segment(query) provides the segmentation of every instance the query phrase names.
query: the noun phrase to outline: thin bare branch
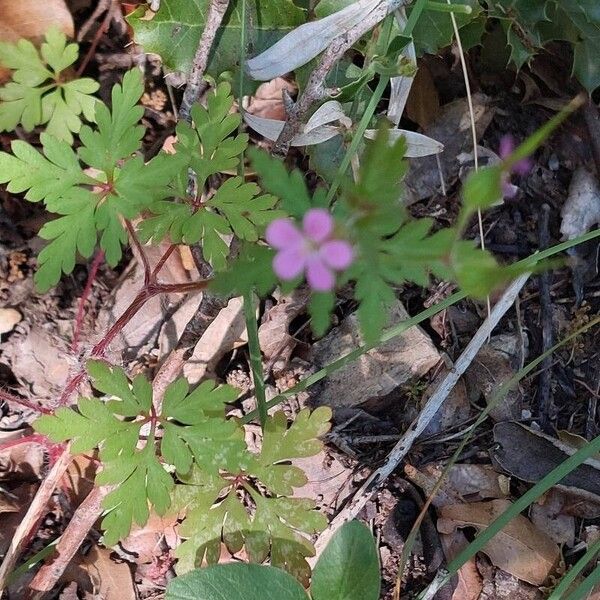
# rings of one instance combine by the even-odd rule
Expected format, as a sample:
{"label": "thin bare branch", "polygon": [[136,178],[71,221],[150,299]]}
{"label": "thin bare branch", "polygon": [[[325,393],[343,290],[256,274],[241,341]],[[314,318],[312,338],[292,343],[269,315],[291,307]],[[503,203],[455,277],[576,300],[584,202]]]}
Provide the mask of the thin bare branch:
{"label": "thin bare branch", "polygon": [[314,104],[334,94],[337,90],[331,90],[326,87],[326,78],[333,68],[350,48],[363,36],[375,27],[390,13],[409,3],[409,0],[384,0],[368,14],[366,18],[343,34],[335,38],[322,56],[317,67],[311,74],[305,89],[295,104],[288,113],[286,123],[273,148],[273,155],[283,156],[287,155],[292,140],[301,130],[305,116]]}
{"label": "thin bare branch", "polygon": [[209,7],[205,24],[194,59],[192,69],[189,75],[183,98],[179,112],[180,119],[190,122],[191,118],[191,107],[198,99],[202,91],[202,82],[207,66],[210,53],[218,30],[229,5],[229,0],[212,0]]}
{"label": "thin bare branch", "polygon": [[8,577],[14,568],[32,532],[46,513],[48,503],[54,491],[73,458],[69,451],[69,446],[67,446],[41,484],[23,519],[17,528],[13,536],[0,568],[0,597],[7,584]]}

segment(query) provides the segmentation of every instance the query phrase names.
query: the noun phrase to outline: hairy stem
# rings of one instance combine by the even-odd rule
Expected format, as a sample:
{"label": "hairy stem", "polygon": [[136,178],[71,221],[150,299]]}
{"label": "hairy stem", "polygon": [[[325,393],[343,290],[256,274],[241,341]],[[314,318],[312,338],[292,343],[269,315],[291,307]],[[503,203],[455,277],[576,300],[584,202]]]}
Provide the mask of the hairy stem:
{"label": "hairy stem", "polygon": [[95,281],[98,269],[104,260],[105,255],[103,250],[99,250],[96,254],[91,265],[86,284],[79,302],[78,309],[74,326],[73,341],[72,339],[71,350],[74,352],[78,351],[77,350],[83,322],[85,305],[91,293],[93,282]]}

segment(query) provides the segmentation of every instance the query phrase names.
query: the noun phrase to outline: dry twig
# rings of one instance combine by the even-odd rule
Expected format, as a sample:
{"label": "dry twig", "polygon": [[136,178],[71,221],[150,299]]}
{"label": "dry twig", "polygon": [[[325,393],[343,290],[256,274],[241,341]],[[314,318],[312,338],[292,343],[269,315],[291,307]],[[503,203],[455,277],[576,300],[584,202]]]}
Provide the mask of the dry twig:
{"label": "dry twig", "polygon": [[335,96],[338,91],[326,88],[326,78],[333,68],[350,48],[363,36],[375,27],[389,14],[408,3],[410,0],[383,0],[370,12],[366,18],[343,34],[335,38],[322,56],[317,67],[311,74],[305,89],[297,101],[288,112],[286,123],[273,148],[273,154],[280,156],[287,155],[292,140],[300,132],[304,118],[314,103],[318,102],[330,96]]}
{"label": "dry twig", "polygon": [[190,123],[191,117],[190,112],[193,104],[198,100],[203,88],[202,81],[204,75],[207,67],[209,55],[211,50],[217,33],[229,4],[229,0],[212,0],[209,7],[205,24],[194,59],[192,69],[190,73],[179,112],[180,118]]}

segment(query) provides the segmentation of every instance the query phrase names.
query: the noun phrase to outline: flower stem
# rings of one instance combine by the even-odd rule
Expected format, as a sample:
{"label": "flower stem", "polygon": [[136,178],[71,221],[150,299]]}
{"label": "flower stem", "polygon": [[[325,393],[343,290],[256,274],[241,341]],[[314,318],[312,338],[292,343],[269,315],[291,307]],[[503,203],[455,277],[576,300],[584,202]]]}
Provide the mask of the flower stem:
{"label": "flower stem", "polygon": [[260,424],[263,429],[266,423],[267,415],[267,408],[262,361],[254,301],[254,297],[252,291],[246,291],[243,296],[244,314],[248,337],[248,343],[251,369],[252,369],[257,407]]}

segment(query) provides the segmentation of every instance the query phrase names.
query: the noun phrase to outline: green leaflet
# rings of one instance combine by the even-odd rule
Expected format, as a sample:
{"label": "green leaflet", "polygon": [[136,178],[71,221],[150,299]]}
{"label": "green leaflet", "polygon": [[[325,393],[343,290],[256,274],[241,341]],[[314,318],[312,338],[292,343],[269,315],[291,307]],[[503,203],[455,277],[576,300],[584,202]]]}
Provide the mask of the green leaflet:
{"label": "green leaflet", "polygon": [[[241,120],[240,114],[229,114],[233,104],[230,84],[222,83],[207,97],[207,109],[198,104],[191,109],[193,125],[181,121],[177,127],[176,157],[183,162],[175,177],[172,194],[179,202],[159,200],[149,206],[153,215],[143,221],[140,226],[141,240],[158,242],[168,236],[173,243],[193,244],[201,242],[204,257],[217,272],[226,268],[229,248],[223,237],[233,235],[242,240],[256,242],[267,224],[285,213],[275,209],[277,198],[269,195],[260,195],[261,191],[257,184],[244,182],[241,177],[233,177],[224,181],[212,196],[204,197],[204,187],[209,177],[224,172],[230,172],[237,169],[241,155],[247,147],[248,134],[232,135],[239,127]],[[197,176],[198,197],[192,198],[187,194],[188,172],[190,167]]]}
{"label": "green leaflet", "polygon": [[[236,399],[238,392],[230,386],[220,386],[208,380],[190,393],[187,381],[179,379],[167,388],[161,415],[154,414],[151,383],[141,375],[130,381],[122,369],[94,359],[86,365],[94,387],[109,397],[108,402],[95,398],[80,398],[76,410],[72,408],[59,408],[54,415],[44,415],[34,423],[35,429],[57,442],[70,440],[72,453],[88,452],[97,449],[103,467],[95,479],[98,485],[116,486],[104,499],[103,506],[107,512],[102,522],[106,544],[110,545],[127,536],[133,523],[143,526],[147,521],[151,506],[159,514],[164,514],[170,506],[174,480],[165,465],[172,464],[183,478],[194,464],[202,464],[208,477],[231,464],[237,464],[235,458],[245,450],[242,431],[235,423],[224,419],[224,404]],[[150,433],[142,443],[140,437],[143,425],[150,426]],[[161,435],[159,444],[156,433]]]}
{"label": "green leaflet", "polygon": [[[36,285],[42,292],[57,284],[62,274],[72,272],[78,253],[85,258],[92,256],[98,240],[105,253],[108,264],[114,267],[119,261],[128,236],[121,220],[135,218],[147,206],[172,194],[171,182],[184,163],[184,157],[161,153],[145,165],[141,157],[132,156],[140,149],[144,128],[138,124],[144,109],[137,104],[143,92],[143,84],[140,72],[135,70],[125,74],[122,84],[114,85],[112,92],[112,106],[110,110],[100,101],[96,102],[96,127],[84,126],[79,133],[82,144],[77,153],[64,141],[59,140],[47,132],[41,135],[42,153],[26,142],[17,139],[11,143],[12,154],[0,152],[0,183],[8,183],[8,190],[15,193],[26,192],[25,198],[31,202],[44,201],[47,210],[58,215],[41,229],[40,236],[50,242],[38,256],[39,268],[35,276]],[[84,171],[80,161],[97,170],[93,176]],[[48,56],[53,64],[60,64],[60,56]],[[18,55],[11,64],[17,64]]]}
{"label": "green leaflet", "polygon": [[16,43],[0,42],[0,64],[14,70],[12,80],[0,89],[0,131],[12,131],[20,123],[28,132],[38,125],[46,124],[46,132],[71,144],[73,140],[73,134],[80,132],[82,116],[92,123],[95,119],[96,98],[92,96],[99,88],[99,84],[91,78],[81,78],[63,82],[62,72],[69,67],[78,59],[78,44],[67,44],[66,35],[53,27],[47,33],[39,52],[30,41],[23,39]]}
{"label": "green leaflet", "polygon": [[[231,452],[227,470],[231,475],[215,472],[205,472],[204,462],[198,462],[183,485],[176,487],[174,505],[187,514],[180,531],[186,540],[177,550],[179,572],[186,572],[206,559],[210,563],[216,563],[220,557],[221,538],[231,552],[239,552],[244,546],[251,561],[260,563],[269,557],[272,565],[285,569],[304,583],[308,582],[310,571],[305,558],[314,554],[314,549],[306,535],[320,530],[326,526],[326,518],[316,511],[314,501],[303,498],[290,498],[294,488],[302,487],[306,482],[306,475],[297,467],[288,463],[295,458],[315,455],[322,449],[322,442],[317,438],[329,430],[330,409],[322,407],[314,411],[302,410],[289,428],[284,413],[280,411],[268,419],[265,429],[262,448],[260,454],[253,454],[244,448],[235,455]],[[239,493],[248,494],[256,509],[250,513],[239,497]],[[231,485],[233,474],[238,484]],[[267,495],[260,490],[266,488]],[[257,479],[263,485],[257,486]]]}
{"label": "green leaflet", "polygon": [[[189,73],[197,45],[204,27],[209,0],[164,0],[155,16],[149,20],[144,19],[145,10],[140,8],[127,18],[133,29],[136,43],[140,44],[146,51],[160,54],[166,69]],[[247,23],[246,32],[246,40],[249,53],[255,55],[267,49],[292,29],[305,22],[305,12],[295,6],[292,0],[246,0]],[[240,3],[230,3],[210,56],[207,73],[216,78],[226,71],[235,72],[239,70],[241,17]]]}

